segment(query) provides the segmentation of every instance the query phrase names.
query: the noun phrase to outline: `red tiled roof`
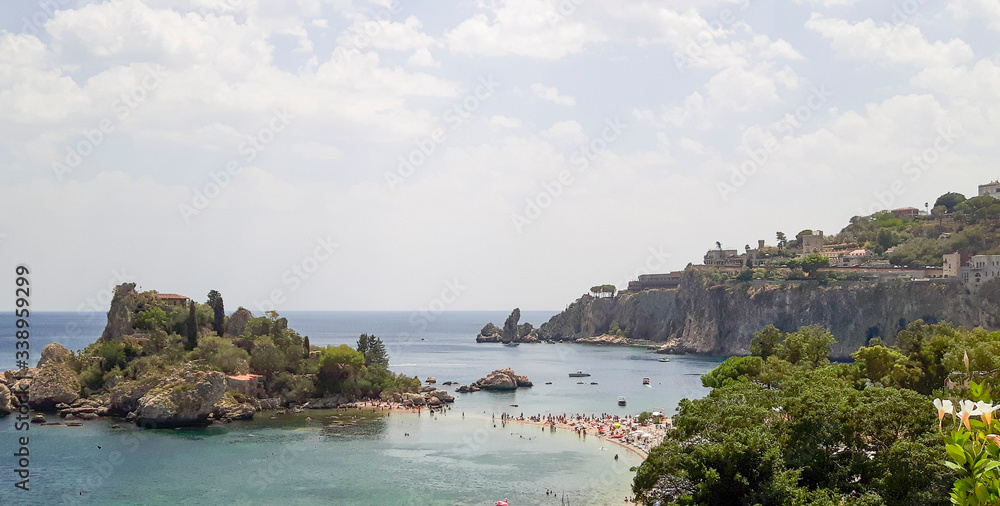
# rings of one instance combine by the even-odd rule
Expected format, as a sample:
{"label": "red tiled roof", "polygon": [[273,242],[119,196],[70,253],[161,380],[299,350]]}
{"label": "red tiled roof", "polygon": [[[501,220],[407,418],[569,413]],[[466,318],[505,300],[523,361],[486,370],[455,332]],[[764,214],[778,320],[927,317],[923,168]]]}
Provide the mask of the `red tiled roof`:
{"label": "red tiled roof", "polygon": [[229,380],[230,379],[242,381],[245,381],[260,377],[261,377],[261,375],[253,374],[242,374],[244,375],[228,376]]}

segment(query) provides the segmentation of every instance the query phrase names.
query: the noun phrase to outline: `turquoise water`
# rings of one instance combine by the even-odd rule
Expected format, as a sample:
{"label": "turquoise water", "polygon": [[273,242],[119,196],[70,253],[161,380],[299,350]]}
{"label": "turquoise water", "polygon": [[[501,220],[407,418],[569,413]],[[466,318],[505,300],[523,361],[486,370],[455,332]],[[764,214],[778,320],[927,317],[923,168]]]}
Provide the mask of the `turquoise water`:
{"label": "turquoise water", "polygon": [[[633,474],[628,469],[641,461],[635,455],[591,437],[586,442],[570,432],[546,433],[534,425],[494,424],[490,415],[582,412],[630,414],[657,409],[672,412],[680,398],[705,395],[698,376],[718,364],[717,358],[676,357],[664,364],[644,349],[542,344],[513,347],[474,343],[475,332],[487,321],[503,322],[503,312],[443,313],[424,329],[414,326],[410,313],[287,313],[290,325],[318,345],[353,343],[360,332],[374,332],[387,343],[393,371],[467,384],[496,368],[509,367],[532,378],[536,386],[513,393],[478,392],[459,396],[451,411],[436,416],[395,413],[388,417],[344,415],[317,411],[211,427],[203,429],[143,431],[121,422],[122,429],[111,429],[112,421],[87,422],[83,427],[31,427],[31,492],[14,490],[13,451],[18,436],[11,415],[0,421],[0,504],[294,504],[425,505],[490,504],[507,496],[512,504],[559,504],[563,494],[573,504],[619,504],[629,494]],[[46,339],[63,342],[73,349],[81,348],[99,335],[102,323],[91,337],[39,333],[41,328],[64,329],[78,314],[33,314],[33,344],[40,349]],[[567,374],[580,368],[593,374],[581,386]],[[535,324],[547,319],[548,313],[527,313],[523,319]],[[619,408],[615,401],[618,394],[628,397],[628,406]],[[642,377],[651,377],[650,387],[641,386]],[[560,494],[546,497],[546,489]]]}

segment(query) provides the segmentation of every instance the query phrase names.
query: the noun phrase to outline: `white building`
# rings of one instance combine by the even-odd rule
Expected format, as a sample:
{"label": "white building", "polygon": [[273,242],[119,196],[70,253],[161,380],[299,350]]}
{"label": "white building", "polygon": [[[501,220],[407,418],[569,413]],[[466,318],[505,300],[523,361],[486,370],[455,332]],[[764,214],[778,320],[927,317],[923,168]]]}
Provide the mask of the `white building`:
{"label": "white building", "polygon": [[960,270],[961,278],[966,287],[971,291],[977,291],[984,283],[1000,277],[1000,255],[974,255]]}
{"label": "white building", "polygon": [[979,186],[979,196],[990,196],[994,198],[1000,199],[1000,181],[995,181],[989,184]]}

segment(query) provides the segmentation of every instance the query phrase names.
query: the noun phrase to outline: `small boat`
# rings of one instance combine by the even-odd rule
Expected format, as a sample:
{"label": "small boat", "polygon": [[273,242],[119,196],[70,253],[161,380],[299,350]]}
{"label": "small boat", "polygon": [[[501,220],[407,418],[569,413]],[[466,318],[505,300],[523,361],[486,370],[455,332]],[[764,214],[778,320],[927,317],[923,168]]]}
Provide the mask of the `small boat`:
{"label": "small boat", "polygon": [[589,384],[594,385],[598,385],[598,382],[592,382]]}
{"label": "small boat", "polygon": [[622,396],[618,396],[617,401],[618,405],[620,406],[624,406],[627,404],[626,397]]}
{"label": "small boat", "polygon": [[648,377],[644,377],[642,381],[643,386],[644,385],[648,385],[650,384],[650,380]]}
{"label": "small boat", "polygon": [[515,347],[519,345],[521,343],[515,342],[507,342],[503,344],[506,346]]}
{"label": "small boat", "polygon": [[551,382],[545,382],[546,385],[550,385],[553,383]]}
{"label": "small boat", "polygon": [[670,362],[670,359],[668,358],[661,358],[657,361],[662,362]]}
{"label": "small boat", "polygon": [[584,382],[582,381],[578,381],[577,384],[584,384]]}
{"label": "small boat", "polygon": [[590,374],[585,372],[581,370],[578,370],[577,372],[569,374],[569,377],[587,377],[591,376]]}

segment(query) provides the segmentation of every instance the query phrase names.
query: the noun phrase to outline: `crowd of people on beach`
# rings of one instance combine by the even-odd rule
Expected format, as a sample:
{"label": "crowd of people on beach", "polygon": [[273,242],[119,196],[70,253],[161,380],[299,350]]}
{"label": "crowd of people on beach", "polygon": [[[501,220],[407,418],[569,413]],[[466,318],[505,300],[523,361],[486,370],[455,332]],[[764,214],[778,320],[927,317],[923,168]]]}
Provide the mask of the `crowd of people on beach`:
{"label": "crowd of people on beach", "polygon": [[[536,414],[525,417],[523,412],[518,415],[501,413],[500,419],[503,424],[513,421],[524,423],[541,424],[543,432],[547,428],[553,432],[557,429],[571,430],[584,439],[590,434],[626,446],[630,446],[636,449],[645,457],[650,449],[661,443],[672,422],[671,418],[661,418],[661,424],[646,423],[640,424],[638,418],[630,415],[623,416],[606,413],[597,414],[574,414],[548,415]],[[496,420],[495,413],[492,419]]]}

